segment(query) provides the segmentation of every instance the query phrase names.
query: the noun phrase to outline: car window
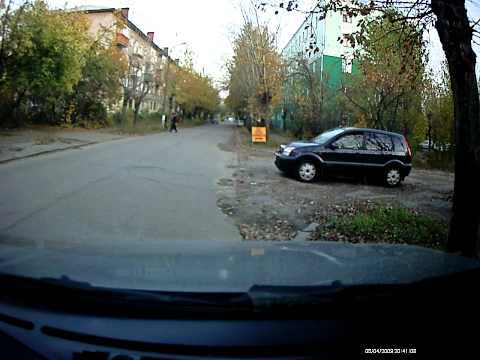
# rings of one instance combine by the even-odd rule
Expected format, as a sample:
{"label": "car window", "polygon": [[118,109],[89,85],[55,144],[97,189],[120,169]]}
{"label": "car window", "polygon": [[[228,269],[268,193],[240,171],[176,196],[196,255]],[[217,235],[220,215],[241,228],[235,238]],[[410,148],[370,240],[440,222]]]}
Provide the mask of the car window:
{"label": "car window", "polygon": [[406,150],[405,143],[403,139],[398,136],[393,136],[394,144],[395,151],[400,152],[405,152]]}
{"label": "car window", "polygon": [[333,129],[335,130],[330,130],[323,133],[318,136],[312,140],[314,142],[319,144],[323,144],[325,143],[336,136],[340,134],[345,130],[341,129]]}
{"label": "car window", "polygon": [[350,134],[342,137],[334,142],[333,144],[337,149],[352,150],[359,150],[363,148],[363,134]]}
{"label": "car window", "polygon": [[387,151],[393,151],[393,145],[392,140],[390,136],[385,134],[372,133],[368,133],[367,132],[365,141],[366,149],[370,151],[380,151],[378,152]]}

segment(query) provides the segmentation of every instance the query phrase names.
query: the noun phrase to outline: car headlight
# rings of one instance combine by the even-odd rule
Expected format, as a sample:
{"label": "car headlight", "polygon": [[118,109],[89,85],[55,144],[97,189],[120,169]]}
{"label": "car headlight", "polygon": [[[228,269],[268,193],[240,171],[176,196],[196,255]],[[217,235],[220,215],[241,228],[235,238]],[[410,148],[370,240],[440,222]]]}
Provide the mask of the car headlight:
{"label": "car headlight", "polygon": [[284,155],[288,156],[292,155],[295,149],[294,147],[286,147],[283,152],[284,154]]}

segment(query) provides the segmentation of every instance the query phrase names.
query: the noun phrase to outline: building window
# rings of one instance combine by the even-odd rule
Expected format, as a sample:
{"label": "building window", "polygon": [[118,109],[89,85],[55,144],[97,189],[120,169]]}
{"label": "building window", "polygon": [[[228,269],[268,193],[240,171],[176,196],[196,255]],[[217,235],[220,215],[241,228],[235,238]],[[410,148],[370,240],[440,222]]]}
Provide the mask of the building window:
{"label": "building window", "polygon": [[346,58],[342,58],[342,72],[345,73],[351,74],[352,73],[352,69],[353,61],[350,59]]}
{"label": "building window", "polygon": [[351,48],[352,46],[350,39],[350,34],[343,34],[342,39],[342,43],[344,47]]}
{"label": "building window", "polygon": [[343,13],[343,22],[346,23],[352,23],[352,17],[350,17],[347,13]]}

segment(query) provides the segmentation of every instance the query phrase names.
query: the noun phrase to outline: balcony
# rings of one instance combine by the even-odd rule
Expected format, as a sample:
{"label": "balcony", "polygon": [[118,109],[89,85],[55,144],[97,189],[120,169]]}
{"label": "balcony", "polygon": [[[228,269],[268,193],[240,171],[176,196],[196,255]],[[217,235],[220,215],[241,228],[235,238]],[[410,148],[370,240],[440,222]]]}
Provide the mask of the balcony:
{"label": "balcony", "polygon": [[137,60],[138,61],[144,60],[143,59],[144,57],[142,53],[140,53],[139,49],[134,49],[132,54],[131,54],[133,58]]}
{"label": "balcony", "polygon": [[129,45],[129,38],[123,34],[121,33],[117,33],[116,38],[116,44],[121,47],[127,48]]}
{"label": "balcony", "polygon": [[152,73],[150,72],[146,72],[148,73],[144,73],[144,82],[148,83],[153,82],[154,78]]}

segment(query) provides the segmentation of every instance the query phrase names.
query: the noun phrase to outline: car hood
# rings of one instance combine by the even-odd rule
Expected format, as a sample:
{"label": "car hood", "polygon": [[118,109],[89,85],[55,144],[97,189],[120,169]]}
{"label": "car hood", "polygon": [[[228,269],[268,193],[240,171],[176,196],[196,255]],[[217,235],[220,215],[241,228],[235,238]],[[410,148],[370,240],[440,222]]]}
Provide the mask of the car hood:
{"label": "car hood", "polygon": [[313,142],[307,141],[296,141],[298,142],[293,142],[288,145],[288,147],[301,148],[305,147],[309,147],[318,146],[319,144]]}
{"label": "car hood", "polygon": [[480,261],[414,246],[400,245],[360,245],[326,242],[273,242],[187,241],[172,241],[104,242],[100,245],[64,245],[45,247],[19,245],[18,241],[14,244],[3,244],[0,248],[0,272],[9,274],[39,278],[58,278],[65,276],[73,280],[87,282],[92,285],[112,288],[201,292],[217,291],[224,292],[245,292],[253,285],[302,286],[329,284],[338,280],[345,284],[373,284],[406,283],[472,269],[480,268]]}

